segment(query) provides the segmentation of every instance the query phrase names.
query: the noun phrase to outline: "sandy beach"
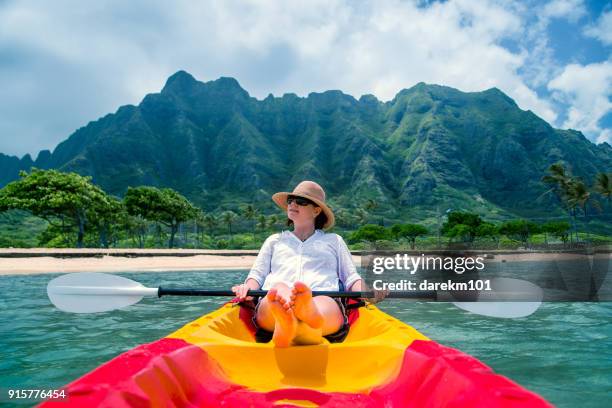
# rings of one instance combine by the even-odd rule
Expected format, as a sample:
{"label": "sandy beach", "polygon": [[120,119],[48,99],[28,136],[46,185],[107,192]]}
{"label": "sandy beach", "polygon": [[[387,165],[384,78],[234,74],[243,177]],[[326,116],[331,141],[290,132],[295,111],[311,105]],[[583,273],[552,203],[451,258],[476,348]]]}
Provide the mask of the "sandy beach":
{"label": "sandy beach", "polygon": [[[44,248],[18,249],[2,248],[0,252],[0,275],[11,275],[53,273],[88,272],[154,271],[175,271],[248,269],[254,264],[258,250],[205,250],[169,249],[52,249]],[[504,262],[582,259],[586,258],[584,254],[572,253],[550,253],[534,252],[512,253],[491,251],[488,255],[488,262]],[[357,252],[353,257],[354,265],[361,265],[361,258]],[[609,246],[606,254],[597,254],[596,256],[609,257]]]}
{"label": "sandy beach", "polygon": [[106,255],[102,257],[72,258],[41,257],[19,258],[0,258],[0,275],[55,273],[84,272],[112,272],[135,271],[183,271],[219,269],[246,269],[251,268],[256,256],[231,256],[209,255],[198,255],[186,257],[165,256],[145,257],[123,257]]}
{"label": "sandy beach", "polygon": [[[178,249],[174,250],[154,249],[58,249],[34,248],[32,249],[0,249],[0,275],[13,275],[55,273],[86,272],[161,271],[227,270],[248,269],[254,264],[258,250],[188,250]],[[354,263],[359,266],[360,256],[353,256]]]}

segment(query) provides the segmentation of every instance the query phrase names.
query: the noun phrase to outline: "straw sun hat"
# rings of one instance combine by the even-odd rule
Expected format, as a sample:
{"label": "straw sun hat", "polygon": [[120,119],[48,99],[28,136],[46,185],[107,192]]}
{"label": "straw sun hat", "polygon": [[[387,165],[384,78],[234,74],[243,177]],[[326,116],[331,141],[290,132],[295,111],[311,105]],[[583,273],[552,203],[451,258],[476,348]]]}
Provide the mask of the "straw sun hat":
{"label": "straw sun hat", "polygon": [[335,224],[335,218],[333,212],[325,203],[325,193],[322,187],[318,184],[312,181],[302,181],[294,188],[293,192],[278,192],[272,196],[272,200],[282,209],[287,210],[287,198],[289,195],[293,196],[302,197],[312,201],[313,202],[322,209],[323,213],[327,216],[327,222],[323,225],[323,229],[329,229]]}

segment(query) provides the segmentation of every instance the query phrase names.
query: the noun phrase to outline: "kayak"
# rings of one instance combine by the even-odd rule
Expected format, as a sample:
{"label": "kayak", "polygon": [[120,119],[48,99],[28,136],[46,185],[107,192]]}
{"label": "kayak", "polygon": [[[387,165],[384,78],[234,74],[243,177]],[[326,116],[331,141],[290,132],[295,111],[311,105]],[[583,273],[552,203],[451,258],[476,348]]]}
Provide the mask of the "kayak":
{"label": "kayak", "polygon": [[43,402],[40,406],[45,408],[102,406],[117,407],[421,407],[551,407],[543,398],[498,374],[471,356],[432,341],[412,327],[370,305],[351,311],[351,328],[344,342],[277,348],[271,343],[256,343],[249,310],[229,302],[217,310],[201,317],[162,339],[139,346],[118,356],[64,387],[67,399]]}

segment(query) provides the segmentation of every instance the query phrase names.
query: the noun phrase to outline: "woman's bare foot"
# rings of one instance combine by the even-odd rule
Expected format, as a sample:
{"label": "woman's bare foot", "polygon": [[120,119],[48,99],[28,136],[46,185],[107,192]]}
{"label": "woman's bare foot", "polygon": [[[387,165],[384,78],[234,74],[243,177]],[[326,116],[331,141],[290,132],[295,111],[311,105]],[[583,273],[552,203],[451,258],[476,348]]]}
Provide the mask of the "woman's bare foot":
{"label": "woman's bare foot", "polygon": [[281,296],[277,293],[277,289],[270,289],[266,296],[269,304],[270,310],[275,319],[275,326],[273,336],[273,341],[277,347],[289,347],[291,344],[296,334],[297,328],[297,320],[288,302]]}
{"label": "woman's bare foot", "polygon": [[312,292],[308,286],[301,282],[296,282],[291,293],[291,305],[295,316],[298,320],[302,321],[314,329],[321,328],[324,322],[324,319],[313,301]]}

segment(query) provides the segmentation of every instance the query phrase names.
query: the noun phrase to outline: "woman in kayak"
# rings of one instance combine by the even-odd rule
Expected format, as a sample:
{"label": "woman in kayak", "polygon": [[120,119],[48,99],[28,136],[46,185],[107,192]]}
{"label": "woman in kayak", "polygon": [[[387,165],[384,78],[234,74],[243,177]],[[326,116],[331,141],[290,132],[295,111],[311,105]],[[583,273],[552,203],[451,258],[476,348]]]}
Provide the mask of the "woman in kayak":
{"label": "woman in kayak", "polygon": [[288,224],[293,226],[293,231],[284,231],[268,237],[260,250],[257,258],[244,283],[231,288],[241,302],[246,299],[248,290],[267,289],[267,296],[257,303],[253,321],[258,329],[257,336],[260,341],[272,339],[277,347],[289,347],[292,343],[317,344],[324,336],[331,342],[344,340],[349,328],[345,308],[340,300],[324,296],[312,297],[312,291],[336,291],[340,290],[359,291],[365,290],[364,283],[353,264],[351,255],[343,239],[339,235],[321,231],[332,227],[334,223],[333,211],[325,204],[325,192],[316,182],[303,181],[292,191],[273,194],[272,199],[278,206],[287,211]]}

